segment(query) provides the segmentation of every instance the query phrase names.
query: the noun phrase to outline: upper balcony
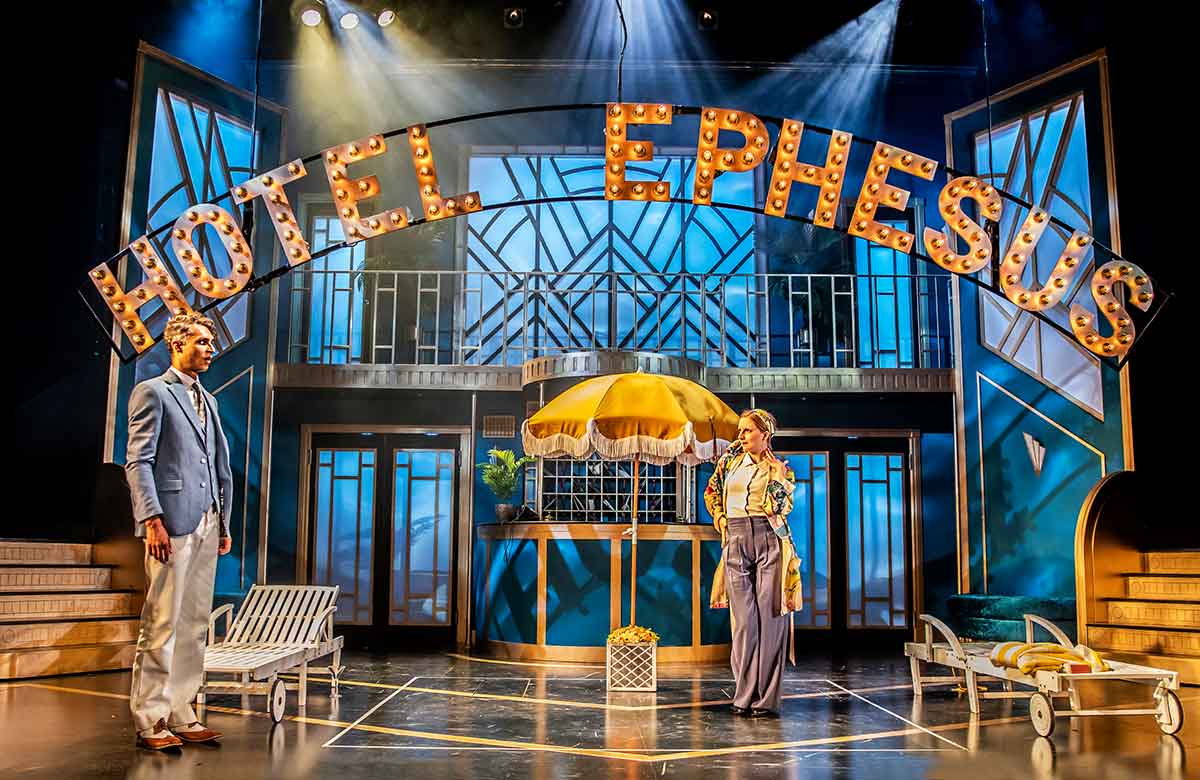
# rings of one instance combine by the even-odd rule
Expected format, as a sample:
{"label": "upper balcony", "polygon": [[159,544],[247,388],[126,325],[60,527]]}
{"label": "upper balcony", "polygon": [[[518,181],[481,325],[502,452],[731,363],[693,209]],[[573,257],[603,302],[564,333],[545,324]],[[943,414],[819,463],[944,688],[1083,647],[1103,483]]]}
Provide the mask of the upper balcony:
{"label": "upper balcony", "polygon": [[949,391],[953,362],[950,276],[943,274],[704,274],[686,273],[434,271],[299,269],[295,272],[291,292],[287,364],[279,367],[279,384],[297,387],[364,386],[459,386],[465,388],[520,389],[521,367],[532,360],[578,352],[647,352],[694,361],[705,368],[705,381],[716,389],[820,391]]}

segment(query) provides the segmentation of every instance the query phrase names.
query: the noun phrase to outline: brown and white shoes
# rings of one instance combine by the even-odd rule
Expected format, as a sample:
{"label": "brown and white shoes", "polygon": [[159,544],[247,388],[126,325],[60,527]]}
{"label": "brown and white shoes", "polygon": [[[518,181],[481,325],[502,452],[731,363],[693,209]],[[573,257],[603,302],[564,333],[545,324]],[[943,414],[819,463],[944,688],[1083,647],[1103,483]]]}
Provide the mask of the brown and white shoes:
{"label": "brown and white shoes", "polygon": [[224,735],[219,732],[214,731],[208,728],[198,721],[196,721],[188,725],[168,726],[177,738],[189,743],[197,743],[214,742],[220,739]]}
{"label": "brown and white shoes", "polygon": [[139,732],[136,741],[137,746],[145,749],[158,751],[182,746],[183,741],[169,730],[163,718],[153,728],[143,732]]}
{"label": "brown and white shoes", "polygon": [[180,748],[185,742],[194,744],[199,743],[214,742],[220,739],[223,735],[208,728],[198,721],[186,725],[168,726],[165,719],[160,719],[153,728],[139,733],[136,740],[137,747],[158,751],[171,748]]}

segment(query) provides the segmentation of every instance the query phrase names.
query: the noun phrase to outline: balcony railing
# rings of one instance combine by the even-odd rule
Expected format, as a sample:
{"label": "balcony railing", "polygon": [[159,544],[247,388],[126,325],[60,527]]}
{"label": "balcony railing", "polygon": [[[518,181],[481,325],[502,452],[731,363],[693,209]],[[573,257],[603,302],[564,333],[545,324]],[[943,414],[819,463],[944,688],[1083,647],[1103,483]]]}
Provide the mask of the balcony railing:
{"label": "balcony railing", "polygon": [[518,366],[532,358],[585,350],[635,350],[689,357],[711,367],[754,368],[884,368],[935,369],[952,367],[950,277],[942,274],[888,275],[806,274],[635,274],[619,272],[495,272],[485,271],[299,270],[291,292],[290,363],[479,366]]}

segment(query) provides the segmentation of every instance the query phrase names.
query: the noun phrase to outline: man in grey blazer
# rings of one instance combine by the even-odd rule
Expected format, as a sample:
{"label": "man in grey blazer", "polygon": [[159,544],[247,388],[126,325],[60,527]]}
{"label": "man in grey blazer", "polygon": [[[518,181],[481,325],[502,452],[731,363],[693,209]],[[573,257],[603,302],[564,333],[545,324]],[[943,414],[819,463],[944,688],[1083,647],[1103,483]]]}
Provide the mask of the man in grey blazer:
{"label": "man in grey blazer", "polygon": [[196,312],[171,317],[163,335],[171,354],[171,367],[162,376],[137,384],[130,397],[126,472],[132,498],[136,535],[145,539],[147,589],[133,669],[130,703],[140,746],[157,751],[191,742],[210,742],[222,736],[199,722],[191,705],[202,682],[208,618],[212,605],[217,554],[226,555],[231,547],[228,525],[232,487],[228,445],[220,423],[215,399],[200,385],[199,374],[209,369],[215,348],[214,323]]}

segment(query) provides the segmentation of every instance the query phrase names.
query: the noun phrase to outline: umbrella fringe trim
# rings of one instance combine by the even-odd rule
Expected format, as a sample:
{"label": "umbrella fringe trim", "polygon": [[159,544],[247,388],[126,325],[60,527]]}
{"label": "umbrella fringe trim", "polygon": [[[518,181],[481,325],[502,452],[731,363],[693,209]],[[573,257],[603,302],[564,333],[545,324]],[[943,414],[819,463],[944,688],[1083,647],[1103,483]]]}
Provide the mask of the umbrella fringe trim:
{"label": "umbrella fringe trim", "polygon": [[610,439],[589,424],[589,432],[591,440],[597,453],[608,459],[630,459],[639,458],[647,462],[662,465],[673,461],[686,450],[694,441],[694,433],[692,425],[689,421],[678,436],[668,439],[663,439],[652,436],[636,435],[614,439]]}
{"label": "umbrella fringe trim", "polygon": [[591,430],[592,422],[588,422],[588,433],[581,437],[574,437],[564,433],[557,433],[542,437],[538,437],[529,432],[527,420],[522,426],[522,444],[526,454],[544,457],[559,457],[568,455],[578,459],[587,458],[591,453],[593,447],[588,434]]}
{"label": "umbrella fringe trim", "polygon": [[677,437],[666,439],[639,435],[610,439],[597,430],[594,420],[588,420],[586,433],[579,438],[561,432],[538,438],[530,432],[527,420],[522,426],[522,444],[527,454],[544,457],[570,456],[579,459],[587,458],[594,452],[608,460],[632,460],[636,458],[657,465],[679,462],[691,466],[712,460],[730,446],[725,439],[702,441],[696,440],[692,424],[688,422]]}

